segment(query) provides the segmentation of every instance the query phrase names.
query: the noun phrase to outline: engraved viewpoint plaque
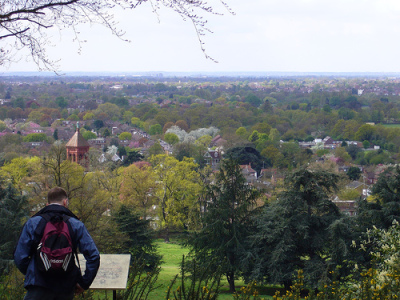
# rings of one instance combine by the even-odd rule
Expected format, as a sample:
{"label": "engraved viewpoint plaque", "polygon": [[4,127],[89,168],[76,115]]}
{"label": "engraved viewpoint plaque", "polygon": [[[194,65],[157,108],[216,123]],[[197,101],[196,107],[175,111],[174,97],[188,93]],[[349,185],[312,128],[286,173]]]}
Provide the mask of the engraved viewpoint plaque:
{"label": "engraved viewpoint plaque", "polygon": [[[109,289],[111,290],[126,289],[129,270],[130,258],[130,254],[100,254],[100,267],[98,271],[97,275],[95,279],[89,289]],[[86,262],[82,254],[78,254],[80,264],[82,273],[83,275],[86,266]]]}

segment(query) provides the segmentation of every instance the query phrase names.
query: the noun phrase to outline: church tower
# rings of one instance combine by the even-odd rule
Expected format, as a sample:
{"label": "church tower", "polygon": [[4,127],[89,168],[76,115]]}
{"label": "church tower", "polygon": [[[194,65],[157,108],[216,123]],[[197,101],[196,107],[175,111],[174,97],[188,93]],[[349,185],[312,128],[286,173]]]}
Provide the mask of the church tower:
{"label": "church tower", "polygon": [[77,128],[75,133],[72,137],[67,143],[66,145],[67,153],[67,159],[73,162],[75,162],[87,168],[89,160],[88,159],[88,153],[90,146],[88,142],[82,136],[79,131],[79,124],[77,124]]}

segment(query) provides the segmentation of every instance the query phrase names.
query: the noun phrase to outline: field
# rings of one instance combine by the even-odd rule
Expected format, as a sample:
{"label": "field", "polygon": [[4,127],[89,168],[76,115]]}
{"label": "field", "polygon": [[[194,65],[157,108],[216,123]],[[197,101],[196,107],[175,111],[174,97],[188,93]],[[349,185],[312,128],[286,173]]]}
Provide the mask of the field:
{"label": "field", "polygon": [[389,128],[400,128],[400,124],[383,124],[384,127]]}
{"label": "field", "polygon": [[[151,294],[150,299],[158,300],[165,299],[167,289],[175,275],[180,272],[179,266],[182,260],[182,256],[188,253],[187,249],[181,247],[178,243],[173,240],[169,243],[166,243],[162,240],[157,240],[156,244],[159,250],[159,254],[163,255],[163,260],[162,269],[159,276],[158,283],[161,286]],[[228,284],[225,278],[223,278],[221,290],[221,295],[217,298],[223,300],[233,299],[232,295],[229,292]],[[239,288],[244,285],[243,281],[237,280],[236,284],[237,288]],[[267,296],[261,296],[268,299],[273,297]]]}

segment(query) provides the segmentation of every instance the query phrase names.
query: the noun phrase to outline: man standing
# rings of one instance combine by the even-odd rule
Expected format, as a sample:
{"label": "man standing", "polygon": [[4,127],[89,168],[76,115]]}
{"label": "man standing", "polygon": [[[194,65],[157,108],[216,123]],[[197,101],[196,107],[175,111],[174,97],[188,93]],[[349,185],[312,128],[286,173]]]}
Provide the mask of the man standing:
{"label": "man standing", "polygon": [[[89,288],[97,273],[100,263],[100,256],[97,248],[92,238],[84,225],[68,208],[68,199],[66,191],[59,187],[55,187],[48,192],[48,203],[46,207],[41,210],[25,223],[14,254],[14,260],[18,268],[25,276],[25,281],[24,286],[28,290],[24,300],[72,300],[75,294],[79,294]],[[73,249],[76,257],[77,247],[84,256],[86,260],[86,270],[83,277],[78,267],[74,264],[65,275],[51,275],[47,274],[38,268],[38,258],[34,255],[41,245],[41,239],[47,223],[54,219],[64,220],[68,227]]]}

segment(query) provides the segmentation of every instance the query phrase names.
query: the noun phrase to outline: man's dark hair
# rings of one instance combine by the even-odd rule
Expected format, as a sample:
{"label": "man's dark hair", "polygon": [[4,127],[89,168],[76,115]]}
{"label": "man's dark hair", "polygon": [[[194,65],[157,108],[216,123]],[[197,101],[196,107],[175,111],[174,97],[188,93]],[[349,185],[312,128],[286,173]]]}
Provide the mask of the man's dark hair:
{"label": "man's dark hair", "polygon": [[56,188],[52,188],[48,193],[48,203],[52,203],[56,202],[58,203],[60,202],[66,198],[68,198],[66,191],[63,188],[59,187],[54,187]]}

